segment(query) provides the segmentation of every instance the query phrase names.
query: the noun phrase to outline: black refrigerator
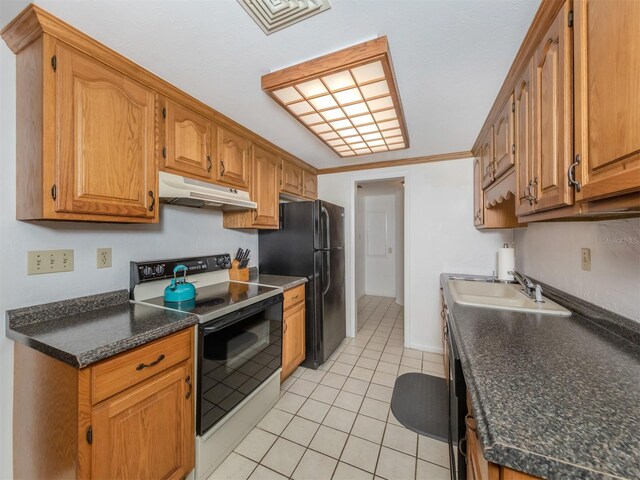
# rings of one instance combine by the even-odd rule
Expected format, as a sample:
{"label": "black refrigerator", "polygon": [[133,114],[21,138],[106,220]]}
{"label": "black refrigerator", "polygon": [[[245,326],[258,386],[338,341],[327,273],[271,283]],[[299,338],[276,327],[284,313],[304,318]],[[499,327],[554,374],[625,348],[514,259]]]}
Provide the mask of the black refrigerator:
{"label": "black refrigerator", "polygon": [[345,282],[344,227],[344,208],[324,201],[315,201],[284,203],[280,205],[280,230],[261,231],[259,235],[259,270],[261,274],[273,274],[305,277],[309,280],[306,286],[306,358],[302,365],[316,369],[326,361],[346,336]]}

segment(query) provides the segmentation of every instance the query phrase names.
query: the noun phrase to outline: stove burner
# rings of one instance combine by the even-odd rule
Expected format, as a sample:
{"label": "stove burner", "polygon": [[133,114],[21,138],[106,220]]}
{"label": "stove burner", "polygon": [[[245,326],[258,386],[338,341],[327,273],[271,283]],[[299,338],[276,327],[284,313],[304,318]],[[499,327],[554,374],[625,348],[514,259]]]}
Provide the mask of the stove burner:
{"label": "stove burner", "polygon": [[204,301],[200,303],[201,302],[198,302],[198,306],[203,307],[211,307],[225,303],[224,299],[219,297],[215,297]]}

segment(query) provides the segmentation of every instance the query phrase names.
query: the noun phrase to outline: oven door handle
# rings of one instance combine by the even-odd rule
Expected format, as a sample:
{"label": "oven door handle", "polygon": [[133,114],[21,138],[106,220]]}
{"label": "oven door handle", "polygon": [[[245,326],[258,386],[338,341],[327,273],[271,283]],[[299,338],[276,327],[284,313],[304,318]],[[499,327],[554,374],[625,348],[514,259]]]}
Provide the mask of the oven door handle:
{"label": "oven door handle", "polygon": [[[242,309],[232,312],[206,323],[201,326],[201,333],[205,335],[219,331],[229,326],[239,322],[249,317],[267,309],[272,306],[283,301],[283,294],[278,294],[255,304],[250,305]],[[211,322],[215,324],[211,326],[204,326]]]}

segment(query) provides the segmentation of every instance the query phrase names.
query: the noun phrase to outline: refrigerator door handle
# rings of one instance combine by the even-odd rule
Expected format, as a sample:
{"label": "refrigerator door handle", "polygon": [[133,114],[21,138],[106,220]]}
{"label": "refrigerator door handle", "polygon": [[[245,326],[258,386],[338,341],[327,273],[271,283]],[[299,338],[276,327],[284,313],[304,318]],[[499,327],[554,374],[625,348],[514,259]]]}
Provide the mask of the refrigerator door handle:
{"label": "refrigerator door handle", "polygon": [[324,225],[322,232],[324,236],[322,248],[327,248],[327,249],[331,248],[330,241],[330,224],[329,213],[325,206],[321,204],[321,213]]}
{"label": "refrigerator door handle", "polygon": [[325,295],[328,291],[330,287],[331,283],[330,256],[330,251],[323,251],[322,254],[323,258],[322,273],[322,281],[323,289],[322,294]]}

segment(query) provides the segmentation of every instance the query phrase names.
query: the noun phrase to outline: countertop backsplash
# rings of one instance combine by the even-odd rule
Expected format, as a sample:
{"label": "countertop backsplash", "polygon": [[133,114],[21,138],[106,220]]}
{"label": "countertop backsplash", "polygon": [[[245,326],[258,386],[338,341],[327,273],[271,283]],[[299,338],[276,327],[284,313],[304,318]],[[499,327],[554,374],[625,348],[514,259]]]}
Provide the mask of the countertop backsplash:
{"label": "countertop backsplash", "polygon": [[[636,321],[640,321],[640,300],[638,294],[640,290],[640,217],[629,219],[586,222],[576,222],[530,223],[528,227],[515,230],[516,256],[516,266],[519,271],[561,290]],[[581,266],[581,248],[591,248],[591,271],[582,271]]]}

